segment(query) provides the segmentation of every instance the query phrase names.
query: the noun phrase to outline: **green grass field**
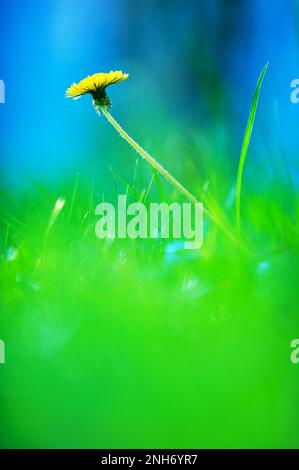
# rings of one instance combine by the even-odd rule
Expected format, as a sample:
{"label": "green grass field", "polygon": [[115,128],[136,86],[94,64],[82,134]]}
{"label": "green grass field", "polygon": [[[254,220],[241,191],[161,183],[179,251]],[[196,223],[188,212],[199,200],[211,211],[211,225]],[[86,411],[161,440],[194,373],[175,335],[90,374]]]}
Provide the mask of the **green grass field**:
{"label": "green grass field", "polygon": [[[200,171],[196,166],[197,150],[191,135],[189,146],[176,165],[177,173],[183,167],[184,180],[215,217],[224,220],[237,241],[233,241],[213,222],[206,217],[203,248],[197,251],[180,250],[180,244],[170,240],[131,240],[99,241],[94,234],[95,206],[103,197],[101,187],[93,184],[85,174],[51,187],[33,181],[21,197],[14,199],[4,191],[0,194],[1,234],[0,289],[0,336],[6,347],[6,364],[0,366],[0,447],[95,447],[99,448],[298,447],[299,383],[299,367],[290,362],[290,342],[299,335],[298,313],[299,239],[298,232],[299,194],[282,175],[267,178],[270,162],[262,157],[263,169],[258,171],[255,154],[248,154],[246,164],[257,175],[252,179],[244,174],[241,203],[241,230],[238,235],[235,216],[235,190],[237,165],[224,166],[207,153],[201,155]],[[147,196],[147,201],[164,199],[169,202],[183,199],[156,174],[149,189],[152,173],[143,161],[139,162],[135,186],[134,179],[134,158],[130,151],[131,176],[129,181],[112,170],[110,200],[127,191],[132,201]],[[53,208],[58,198],[64,198],[66,204],[54,218]]]}

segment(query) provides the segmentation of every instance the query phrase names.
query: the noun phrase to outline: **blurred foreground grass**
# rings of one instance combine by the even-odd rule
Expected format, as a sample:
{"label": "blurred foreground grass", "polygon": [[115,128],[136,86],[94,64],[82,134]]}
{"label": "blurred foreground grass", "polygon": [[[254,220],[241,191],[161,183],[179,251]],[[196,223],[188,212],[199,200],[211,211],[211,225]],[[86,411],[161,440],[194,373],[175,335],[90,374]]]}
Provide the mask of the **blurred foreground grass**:
{"label": "blurred foreground grass", "polygon": [[[20,202],[14,202],[6,193],[1,194],[0,336],[6,343],[6,364],[0,366],[0,446],[5,447],[195,448],[200,447],[298,447],[298,402],[299,368],[290,362],[290,341],[299,335],[298,308],[299,243],[298,232],[298,196],[283,184],[266,185],[257,190],[248,187],[244,195],[242,210],[244,250],[233,244],[209,220],[205,222],[204,246],[198,251],[181,251],[178,243],[159,240],[116,240],[112,243],[98,240],[94,233],[94,207],[103,197],[88,184],[79,182],[51,190],[35,182]],[[45,238],[53,206],[60,196],[67,202]],[[231,204],[226,204],[228,221],[234,212]],[[223,200],[213,204],[223,208]]]}

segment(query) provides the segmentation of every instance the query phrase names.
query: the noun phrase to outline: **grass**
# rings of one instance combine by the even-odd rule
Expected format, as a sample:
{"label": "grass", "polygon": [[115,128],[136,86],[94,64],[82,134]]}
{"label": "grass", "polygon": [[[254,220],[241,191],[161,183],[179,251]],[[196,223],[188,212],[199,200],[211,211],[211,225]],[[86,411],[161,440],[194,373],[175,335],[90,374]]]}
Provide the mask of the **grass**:
{"label": "grass", "polygon": [[240,233],[240,221],[241,199],[242,179],[245,162],[247,155],[254,123],[258,102],[260,92],[263,80],[267,70],[269,63],[266,63],[259,77],[253,99],[245,132],[241,151],[239,164],[238,169],[237,181],[236,190],[236,217],[238,233]]}
{"label": "grass", "polygon": [[[298,193],[291,192],[286,181],[263,180],[260,185],[249,179],[242,191],[242,237],[237,245],[209,219],[205,220],[204,245],[200,251],[184,251],[178,242],[161,240],[129,240],[101,241],[96,238],[94,208],[103,198],[100,185],[92,184],[83,173],[54,188],[34,182],[21,199],[17,200],[1,191],[0,336],[5,342],[7,364],[0,368],[0,447],[196,448],[204,447],[298,447],[298,370],[290,361],[290,343],[298,334],[297,296],[299,268]],[[230,227],[234,227],[234,198],[227,197],[232,188],[234,169],[226,179],[222,164],[216,165],[206,157],[201,159],[201,171],[196,167],[198,154],[191,140],[184,162],[185,180],[192,182],[190,190],[209,207],[215,217],[221,216]],[[111,174],[111,187],[117,190],[104,198],[112,201],[118,192],[128,194],[132,201],[139,200],[180,200],[177,193],[141,161],[137,165],[133,160],[131,177],[113,168]],[[247,150],[241,153],[245,162]]]}

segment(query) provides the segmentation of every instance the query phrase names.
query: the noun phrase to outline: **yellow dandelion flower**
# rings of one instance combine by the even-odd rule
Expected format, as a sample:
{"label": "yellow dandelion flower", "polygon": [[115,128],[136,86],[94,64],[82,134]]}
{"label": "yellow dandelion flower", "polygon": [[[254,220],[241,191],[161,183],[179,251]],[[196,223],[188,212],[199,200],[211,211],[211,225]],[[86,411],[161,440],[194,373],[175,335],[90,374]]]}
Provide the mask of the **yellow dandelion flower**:
{"label": "yellow dandelion flower", "polygon": [[66,94],[67,98],[79,99],[82,95],[90,93],[92,95],[93,99],[99,101],[101,105],[110,106],[110,101],[106,94],[105,89],[110,85],[123,81],[127,79],[129,75],[124,73],[121,71],[111,71],[108,73],[97,73],[93,75],[87,77],[82,80],[78,83],[73,83],[73,85],[67,89]]}
{"label": "yellow dandelion flower", "polygon": [[176,179],[159,163],[134,140],[125,131],[110,114],[109,110],[111,103],[106,93],[106,89],[109,85],[123,81],[127,79],[129,75],[124,73],[121,71],[111,71],[108,73],[99,73],[89,76],[77,83],[73,83],[73,85],[67,89],[66,94],[67,98],[79,99],[83,94],[91,94],[93,99],[93,105],[96,112],[100,115],[104,114],[108,121],[128,143],[132,147],[157,171],[162,175],[193,203],[197,202],[196,198]]}
{"label": "yellow dandelion flower", "polygon": [[93,105],[96,112],[101,116],[103,113],[109,122],[130,145],[144,158],[148,161],[148,163],[164,176],[171,183],[190,200],[194,203],[196,201],[195,197],[188,191],[166,170],[134,140],[130,137],[111,115],[109,111],[111,103],[106,93],[106,87],[112,84],[120,82],[127,79],[129,75],[124,73],[121,71],[111,71],[108,73],[98,73],[87,77],[78,83],[73,83],[73,85],[66,90],[66,97],[76,99],[80,98],[83,94],[91,94],[93,98]]}
{"label": "yellow dandelion flower", "polygon": [[[106,117],[108,121],[115,129],[127,142],[131,147],[135,150],[158,172],[182,194],[193,203],[197,203],[197,198],[191,193],[174,177],[156,160],[137,143],[119,124],[110,113],[110,107],[111,103],[106,94],[106,87],[112,84],[120,82],[127,79],[129,75],[119,71],[111,71],[108,73],[98,73],[87,77],[78,83],[73,83],[73,85],[66,90],[66,98],[79,99],[82,95],[90,93],[93,98],[93,105],[96,112],[101,116],[102,114]],[[216,218],[205,209],[205,213],[235,242],[236,240],[224,222],[217,216]]]}

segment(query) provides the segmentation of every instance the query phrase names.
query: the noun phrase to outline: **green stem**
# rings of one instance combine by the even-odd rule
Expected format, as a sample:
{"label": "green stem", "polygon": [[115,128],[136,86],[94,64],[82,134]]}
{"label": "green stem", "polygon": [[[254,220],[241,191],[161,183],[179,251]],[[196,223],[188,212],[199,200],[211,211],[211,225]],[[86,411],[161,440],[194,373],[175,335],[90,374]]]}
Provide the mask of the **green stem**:
{"label": "green stem", "polygon": [[[95,99],[94,106],[96,111],[100,116],[102,111],[109,122],[130,145],[154,168],[162,175],[172,184],[174,185],[177,190],[187,198],[190,202],[194,204],[198,202],[197,198],[193,195],[174,177],[159,163],[149,154],[134,140],[130,137],[111,115],[109,111],[107,106],[101,104]],[[212,221],[216,223],[227,236],[235,243],[237,243],[236,239],[227,226],[225,222],[221,220],[220,216],[214,217],[208,210],[204,208],[204,212]]]}
{"label": "green stem", "polygon": [[154,168],[162,175],[172,184],[176,187],[176,189],[186,197],[190,202],[195,203],[197,202],[197,199],[174,177],[159,163],[140,146],[135,140],[130,137],[111,115],[108,110],[106,106],[102,106],[102,110],[106,118],[119,133],[139,154]]}

